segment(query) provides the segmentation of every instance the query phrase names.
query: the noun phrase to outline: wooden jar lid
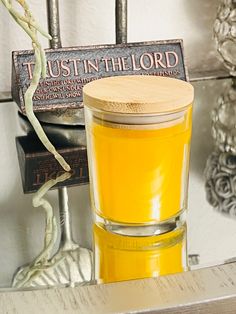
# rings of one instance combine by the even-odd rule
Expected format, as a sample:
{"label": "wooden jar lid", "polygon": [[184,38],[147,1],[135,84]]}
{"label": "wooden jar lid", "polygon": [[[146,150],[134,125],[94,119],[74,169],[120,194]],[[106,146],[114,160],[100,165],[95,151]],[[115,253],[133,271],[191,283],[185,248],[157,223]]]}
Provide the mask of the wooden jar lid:
{"label": "wooden jar lid", "polygon": [[193,102],[194,94],[194,90],[191,84],[181,80],[165,77],[141,75],[133,75],[131,76],[117,76],[99,79],[86,84],[83,89],[83,101],[86,106],[108,112],[134,114],[156,114],[181,111],[182,110]]}

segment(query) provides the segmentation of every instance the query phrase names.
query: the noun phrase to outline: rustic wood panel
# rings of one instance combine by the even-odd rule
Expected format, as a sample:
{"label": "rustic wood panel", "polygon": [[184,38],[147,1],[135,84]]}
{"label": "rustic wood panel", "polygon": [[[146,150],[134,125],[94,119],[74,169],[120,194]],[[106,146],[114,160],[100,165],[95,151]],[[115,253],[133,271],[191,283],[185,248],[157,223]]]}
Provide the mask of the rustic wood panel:
{"label": "rustic wood panel", "polygon": [[178,274],[152,279],[148,279],[112,284],[71,288],[63,288],[44,290],[9,292],[2,292],[0,295],[0,313],[42,313],[44,312],[52,314],[69,313],[83,313],[87,314],[112,313],[179,313],[183,314],[194,313],[223,313],[232,314],[236,312],[236,263],[229,264]]}

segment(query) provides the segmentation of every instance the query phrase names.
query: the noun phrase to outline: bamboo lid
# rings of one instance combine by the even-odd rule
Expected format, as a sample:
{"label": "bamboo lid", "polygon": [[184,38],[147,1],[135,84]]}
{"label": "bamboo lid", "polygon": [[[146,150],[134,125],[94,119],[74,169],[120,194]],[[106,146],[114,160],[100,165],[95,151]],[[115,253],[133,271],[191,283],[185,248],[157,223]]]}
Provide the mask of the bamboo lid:
{"label": "bamboo lid", "polygon": [[194,94],[194,90],[191,84],[181,80],[165,77],[141,75],[133,75],[131,76],[117,76],[99,79],[86,84],[83,89],[83,101],[86,106],[108,112],[134,114],[156,114],[181,111],[182,110],[193,102]]}

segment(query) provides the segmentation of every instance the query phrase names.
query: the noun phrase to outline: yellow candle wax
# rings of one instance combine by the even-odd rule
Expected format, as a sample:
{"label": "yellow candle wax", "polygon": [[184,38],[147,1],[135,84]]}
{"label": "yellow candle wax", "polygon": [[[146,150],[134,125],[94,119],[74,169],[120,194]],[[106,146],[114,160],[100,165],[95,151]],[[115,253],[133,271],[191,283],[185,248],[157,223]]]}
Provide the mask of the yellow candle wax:
{"label": "yellow candle wax", "polygon": [[186,225],[179,229],[159,236],[139,237],[128,237],[108,232],[99,226],[95,225],[94,230],[95,262],[95,276],[99,283],[106,283],[127,280],[154,277],[185,271],[187,266],[186,241]]}
{"label": "yellow candle wax", "polygon": [[191,133],[191,108],[184,115],[176,121],[164,123],[156,129],[130,129],[115,127],[108,124],[99,124],[99,122],[94,121],[91,127],[91,144],[93,160],[93,187],[95,211],[101,216],[113,221],[131,223],[149,223],[166,220],[173,216],[177,215],[186,205],[184,204],[186,191],[183,187],[186,185],[188,170],[189,148]]}

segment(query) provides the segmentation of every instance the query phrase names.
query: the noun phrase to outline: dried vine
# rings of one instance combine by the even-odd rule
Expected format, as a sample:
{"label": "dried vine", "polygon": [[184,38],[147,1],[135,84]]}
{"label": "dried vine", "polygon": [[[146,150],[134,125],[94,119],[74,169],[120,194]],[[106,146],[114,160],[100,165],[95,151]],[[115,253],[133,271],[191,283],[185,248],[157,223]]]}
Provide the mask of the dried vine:
{"label": "dried vine", "polygon": [[58,235],[58,228],[57,224],[56,219],[53,213],[53,209],[51,205],[44,197],[47,192],[55,185],[60,182],[67,180],[71,175],[70,173],[66,172],[61,175],[55,179],[51,179],[42,186],[33,197],[33,206],[36,207],[42,206],[44,208],[46,215],[46,223],[44,241],[44,247],[42,251],[34,260],[31,264],[20,269],[14,277],[12,286],[17,288],[27,286],[37,277],[46,269],[52,267],[61,261],[65,257],[61,256],[54,258],[50,260]]}
{"label": "dried vine", "polygon": [[34,52],[35,52],[35,65],[32,80],[29,87],[26,92],[24,97],[25,101],[25,106],[26,114],[36,133],[43,144],[49,152],[51,152],[58,161],[65,171],[70,171],[71,169],[67,162],[64,159],[56,150],[55,148],[49,140],[33,111],[33,96],[36,90],[41,77],[46,78],[46,60],[45,53],[37,37],[37,32],[42,33],[40,34],[47,38],[51,40],[51,36],[41,29],[41,28],[36,22],[30,10],[28,5],[25,0],[15,0],[22,8],[24,12],[24,15],[22,15],[15,10],[12,4],[12,0],[0,0],[7,9],[10,14],[17,23],[22,27],[31,39]]}

